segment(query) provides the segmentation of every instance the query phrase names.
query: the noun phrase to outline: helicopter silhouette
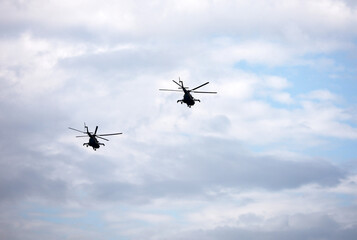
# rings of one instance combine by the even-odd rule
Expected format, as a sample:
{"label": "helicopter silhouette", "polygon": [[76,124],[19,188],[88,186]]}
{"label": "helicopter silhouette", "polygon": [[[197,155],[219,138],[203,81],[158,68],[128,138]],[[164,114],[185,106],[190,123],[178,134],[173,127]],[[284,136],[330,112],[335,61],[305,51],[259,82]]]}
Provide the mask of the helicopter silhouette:
{"label": "helicopter silhouette", "polygon": [[174,83],[178,85],[180,90],[166,89],[158,89],[161,91],[170,91],[181,92],[181,90],[184,92],[184,95],[182,100],[177,100],[177,103],[186,103],[189,108],[194,105],[196,101],[200,102],[200,100],[199,99],[195,99],[191,94],[191,92],[196,93],[205,93],[216,94],[217,92],[196,91],[195,90],[204,86],[208,84],[210,82],[207,82],[199,86],[192,89],[188,89],[188,87],[184,87],[183,83],[184,82],[179,79],[179,83],[174,80],[172,80]]}
{"label": "helicopter silhouette", "polygon": [[100,148],[101,145],[104,146],[106,145],[104,143],[100,143],[97,139],[98,138],[108,141],[110,141],[107,139],[102,137],[102,136],[106,136],[119,135],[123,133],[119,133],[101,134],[97,135],[98,126],[96,126],[94,133],[90,132],[89,133],[88,126],[84,125],[84,128],[86,128],[86,132],[82,131],[69,127],[69,129],[85,134],[88,134],[84,136],[75,136],[78,137],[89,137],[89,142],[87,143],[83,143],[83,146],[91,146],[95,152],[96,150],[96,149]]}

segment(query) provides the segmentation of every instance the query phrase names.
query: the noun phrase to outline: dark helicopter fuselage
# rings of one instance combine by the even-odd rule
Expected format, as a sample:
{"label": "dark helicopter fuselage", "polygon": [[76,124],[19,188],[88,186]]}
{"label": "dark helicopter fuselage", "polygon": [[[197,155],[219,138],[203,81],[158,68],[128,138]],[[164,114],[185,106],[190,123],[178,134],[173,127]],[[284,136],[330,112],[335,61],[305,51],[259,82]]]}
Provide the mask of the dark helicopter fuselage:
{"label": "dark helicopter fuselage", "polygon": [[95,150],[101,147],[99,146],[101,145],[105,146],[104,143],[101,143],[97,140],[96,135],[97,127],[94,134],[93,135],[88,131],[88,127],[87,129],[87,135],[89,136],[89,140],[88,143],[84,143],[83,146],[88,146],[86,147],[90,146]]}
{"label": "dark helicopter fuselage", "polygon": [[98,141],[95,137],[91,135],[89,139],[88,145],[92,147],[94,148],[92,149],[96,149],[100,147],[100,145]]}
{"label": "dark helicopter fuselage", "polygon": [[190,93],[190,92],[185,89],[183,89],[185,93],[183,97],[182,102],[186,103],[188,107],[189,106],[193,106],[195,103],[195,101],[193,97]]}

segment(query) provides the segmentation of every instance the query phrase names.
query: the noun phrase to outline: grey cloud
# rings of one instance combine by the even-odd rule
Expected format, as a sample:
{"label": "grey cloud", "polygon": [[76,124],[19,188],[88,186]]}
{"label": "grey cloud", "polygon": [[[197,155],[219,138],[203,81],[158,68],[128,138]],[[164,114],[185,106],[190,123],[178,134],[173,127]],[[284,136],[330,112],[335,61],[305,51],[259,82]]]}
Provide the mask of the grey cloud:
{"label": "grey cloud", "polygon": [[9,152],[11,151],[24,154],[25,152],[42,144],[49,143],[55,139],[56,137],[57,130],[62,129],[67,125],[66,122],[67,117],[63,113],[60,105],[61,99],[59,96],[48,95],[44,95],[29,99],[18,97],[16,93],[13,93],[14,97],[1,103],[0,104],[3,114],[0,119],[0,123],[2,127],[2,132],[6,139],[1,139],[2,145],[4,147],[3,152]]}
{"label": "grey cloud", "polygon": [[[238,227],[227,227],[223,226],[210,230],[200,230],[187,232],[174,237],[172,239],[189,239],[215,240],[221,239],[230,240],[237,239],[244,240],[248,239],[265,240],[283,240],[290,239],[294,240],[315,239],[340,240],[340,239],[349,240],[355,239],[357,233],[357,229],[353,228],[346,228],[342,226],[329,216],[324,214],[299,214],[301,215],[279,217],[279,221],[286,224],[280,228],[265,230],[257,228],[250,230]],[[296,228],[290,225],[290,223],[296,221],[303,221],[302,223],[306,227]],[[270,222],[274,222],[278,219],[266,219],[265,226],[270,224]]]}
{"label": "grey cloud", "polygon": [[188,146],[183,147],[184,151],[184,155],[181,160],[185,162],[187,168],[193,170],[194,174],[186,177],[192,180],[198,177],[202,182],[214,185],[219,185],[227,187],[246,188],[264,188],[273,190],[277,190],[287,188],[295,188],[305,184],[314,183],[325,186],[338,184],[339,180],[345,176],[344,171],[326,161],[321,160],[311,161],[290,161],[283,159],[268,157],[253,156],[240,152],[239,142],[217,139],[205,139]]}
{"label": "grey cloud", "polygon": [[[298,36],[293,35],[293,41],[306,35],[316,38],[321,38],[326,41],[326,35],[338,32],[340,36],[350,35],[351,30],[341,23],[350,24],[354,22],[350,19],[353,14],[347,6],[353,6],[352,1],[331,1],[329,5],[310,4],[308,0],[297,4],[282,4],[278,1],[260,1],[256,3],[228,1],[224,4],[216,3],[210,3],[202,4],[198,9],[196,4],[187,3],[186,7],[181,9],[180,4],[167,4],[163,2],[154,3],[138,2],[129,4],[125,2],[121,3],[114,1],[107,6],[103,5],[98,6],[94,3],[82,6],[79,13],[77,8],[69,8],[66,4],[50,3],[40,7],[35,3],[26,3],[26,7],[19,7],[14,4],[3,4],[2,19],[6,26],[15,25],[19,31],[30,30],[41,33],[45,36],[56,34],[63,38],[77,36],[83,40],[94,39],[103,39],[107,41],[123,38],[139,38],[144,41],[163,38],[173,40],[178,37],[181,41],[193,38],[198,35],[204,38],[220,35],[231,36],[242,38],[247,37],[259,37],[276,39],[276,35],[291,35],[296,30]],[[108,21],[104,21],[98,14],[99,9],[104,12]],[[118,21],[122,21],[122,27],[118,27]],[[334,16],[334,24],[329,23]],[[56,11],[59,6],[62,11]],[[250,14],[253,8],[255,14]],[[256,15],[262,16],[257,20]],[[294,14],[287,14],[294,10]],[[330,12],[329,9],[338,9]],[[310,11],[306,11],[307,6]],[[54,18],[49,21],[50,17]],[[319,31],[315,30],[319,27]]]}
{"label": "grey cloud", "polygon": [[0,161],[0,201],[24,201],[25,199],[32,198],[54,201],[59,201],[66,200],[70,191],[68,182],[53,175],[60,163],[68,159],[68,155],[64,154],[53,154],[50,150],[63,149],[63,145],[59,146],[57,130],[64,129],[63,122],[64,118],[56,104],[56,99],[49,97],[32,100],[16,99],[10,99],[6,102],[0,103],[2,114],[0,121],[2,136],[0,143],[1,156]]}
{"label": "grey cloud", "polygon": [[146,49],[141,47],[142,48],[109,51],[102,53],[97,53],[87,54],[76,57],[67,58],[60,61],[59,64],[62,68],[71,69],[78,71],[80,69],[86,71],[98,71],[104,74],[106,71],[125,72],[129,72],[133,74],[133,72],[154,72],[165,69],[165,71],[177,67],[179,56],[174,56],[170,49],[158,51]]}
{"label": "grey cloud", "polygon": [[66,198],[67,184],[63,181],[49,178],[43,175],[43,173],[32,169],[28,169],[24,168],[13,174],[15,176],[12,176],[4,171],[3,170],[0,179],[0,201],[15,201],[33,197],[36,198],[49,199],[57,201],[62,200]]}
{"label": "grey cloud", "polygon": [[144,204],[148,203],[153,200],[159,198],[172,198],[177,199],[189,197],[199,197],[202,192],[201,186],[194,183],[190,183],[185,181],[181,181],[165,180],[166,181],[155,182],[155,181],[142,184],[134,184],[122,182],[106,182],[90,185],[85,185],[84,188],[89,188],[91,193],[95,200],[107,202],[117,201],[129,203],[134,204]]}
{"label": "grey cloud", "polygon": [[203,130],[206,130],[215,132],[226,133],[229,129],[232,123],[228,117],[223,115],[219,115],[217,116],[216,116],[210,120],[205,124],[202,125]]}
{"label": "grey cloud", "polygon": [[[148,202],[154,199],[166,197],[171,198],[212,198],[206,192],[227,188],[235,189],[239,191],[249,189],[266,189],[276,191],[284,189],[295,188],[308,184],[317,184],[323,186],[333,186],[338,184],[340,180],[347,176],[345,171],[323,160],[315,161],[293,161],[270,157],[251,156],[241,152],[238,142],[210,138],[206,139],[191,139],[191,144],[178,146],[174,148],[157,148],[153,146],[142,146],[138,148],[149,152],[151,156],[150,167],[137,169],[136,176],[143,181],[139,185],[121,181],[100,179],[87,187],[95,199],[109,201],[131,201],[137,203]],[[158,178],[150,169],[164,172],[171,176],[162,176]],[[178,163],[182,166],[178,169],[168,167],[170,161],[173,166]],[[165,161],[166,165],[162,166]]]}

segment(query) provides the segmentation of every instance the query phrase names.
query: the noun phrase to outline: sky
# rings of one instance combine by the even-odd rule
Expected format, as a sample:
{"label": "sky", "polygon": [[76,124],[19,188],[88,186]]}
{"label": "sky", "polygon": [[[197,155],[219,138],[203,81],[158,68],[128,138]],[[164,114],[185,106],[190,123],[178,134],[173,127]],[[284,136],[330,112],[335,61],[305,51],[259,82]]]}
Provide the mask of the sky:
{"label": "sky", "polygon": [[[0,238],[11,240],[65,239],[156,240],[223,240],[244,239],[305,240],[351,240],[357,237],[357,2],[350,0],[244,0],[90,1],[0,0],[0,150]],[[193,94],[202,101],[190,108],[175,102],[182,98],[182,93],[158,91],[162,88],[178,88],[172,81],[180,78],[190,89],[210,81],[201,91],[217,91],[219,94]],[[82,146],[88,139],[74,137],[78,134],[67,127],[82,129],[85,122],[92,131],[99,125],[98,133],[124,132],[119,136],[113,136],[97,151]]]}

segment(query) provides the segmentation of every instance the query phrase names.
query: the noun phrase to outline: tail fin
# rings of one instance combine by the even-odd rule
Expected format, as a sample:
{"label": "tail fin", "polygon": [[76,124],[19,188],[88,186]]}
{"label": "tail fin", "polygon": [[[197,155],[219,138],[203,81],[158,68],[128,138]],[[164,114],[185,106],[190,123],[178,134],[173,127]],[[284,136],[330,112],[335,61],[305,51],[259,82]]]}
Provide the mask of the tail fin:
{"label": "tail fin", "polygon": [[89,133],[88,127],[84,121],[84,129],[86,129],[86,132]]}

